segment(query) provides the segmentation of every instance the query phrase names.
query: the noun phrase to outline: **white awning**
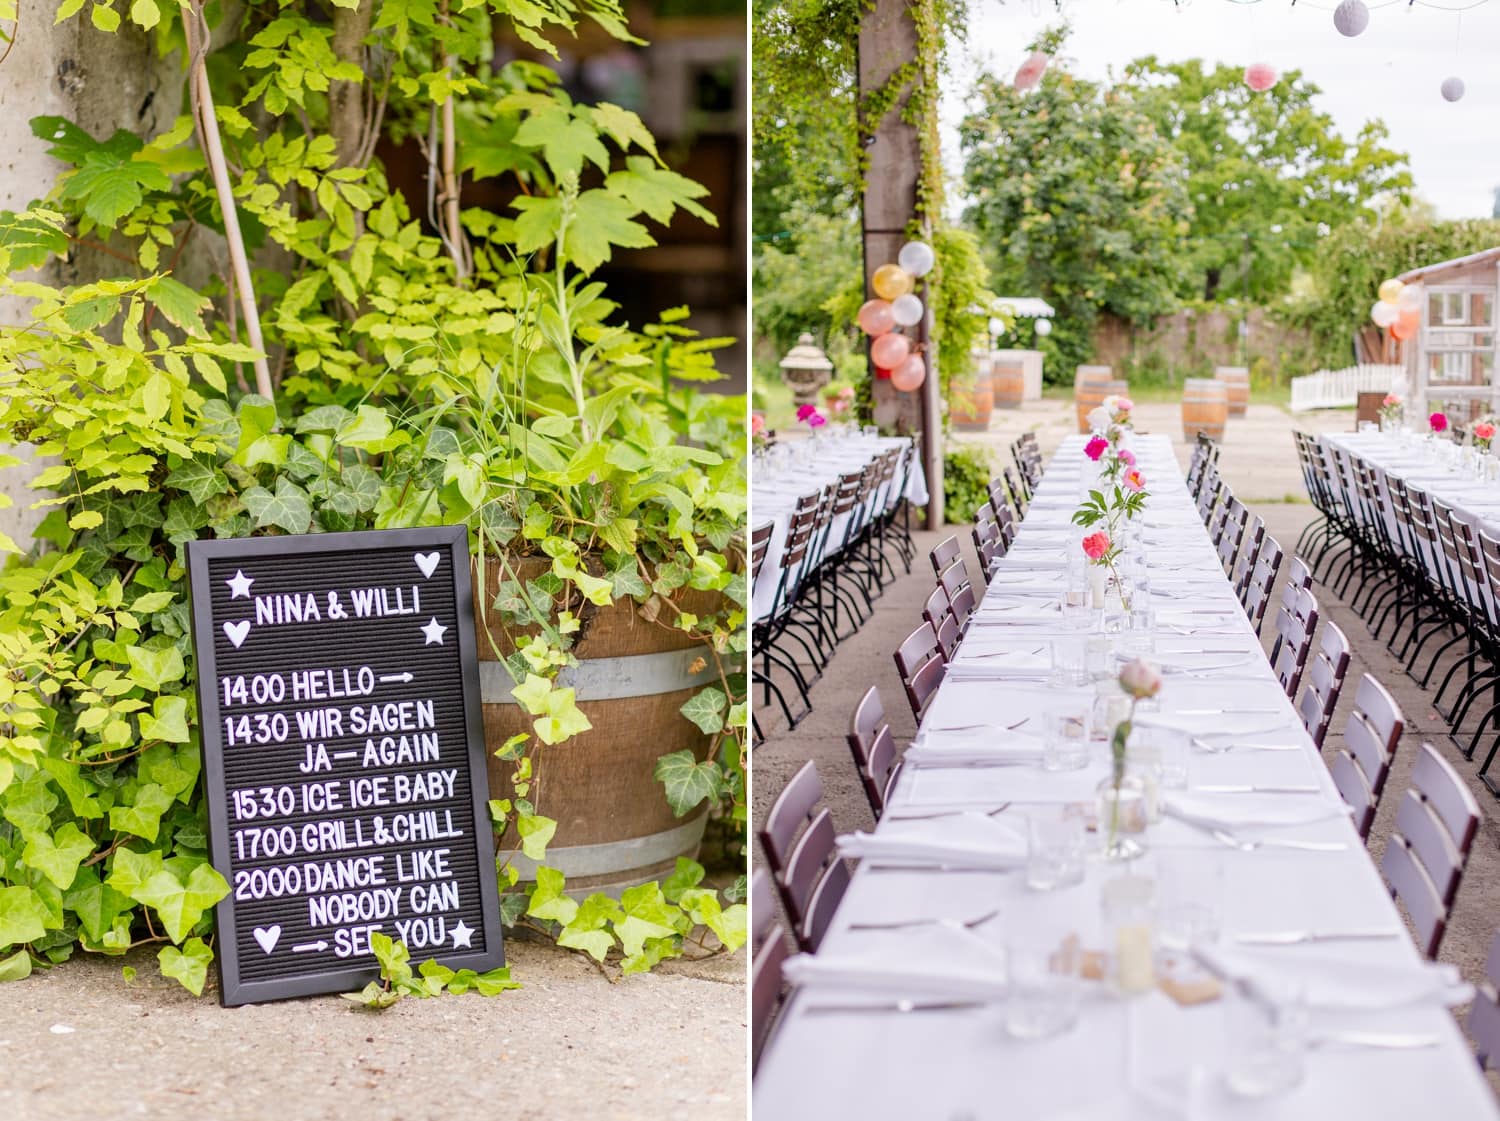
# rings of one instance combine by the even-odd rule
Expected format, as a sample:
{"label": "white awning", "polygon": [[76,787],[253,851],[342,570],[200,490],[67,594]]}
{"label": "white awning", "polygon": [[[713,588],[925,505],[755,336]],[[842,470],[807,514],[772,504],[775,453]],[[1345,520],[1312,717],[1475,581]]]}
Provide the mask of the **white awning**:
{"label": "white awning", "polygon": [[997,310],[1002,307],[1008,307],[1017,318],[1052,318],[1056,310],[1044,300],[1036,297],[998,297],[991,303],[991,310]]}

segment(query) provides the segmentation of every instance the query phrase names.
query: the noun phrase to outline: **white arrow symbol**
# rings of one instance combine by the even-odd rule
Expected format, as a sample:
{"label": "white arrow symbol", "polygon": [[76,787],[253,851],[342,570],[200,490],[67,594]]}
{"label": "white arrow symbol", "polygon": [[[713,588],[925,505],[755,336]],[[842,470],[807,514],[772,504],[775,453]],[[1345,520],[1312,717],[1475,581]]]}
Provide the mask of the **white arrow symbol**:
{"label": "white arrow symbol", "polygon": [[400,674],[381,675],[378,680],[383,683],[397,682],[404,683],[409,683],[415,678],[411,672],[407,671]]}
{"label": "white arrow symbol", "polygon": [[297,953],[311,951],[322,951],[327,949],[329,944],[325,941],[321,940],[314,943],[299,944],[292,947],[292,952]]}

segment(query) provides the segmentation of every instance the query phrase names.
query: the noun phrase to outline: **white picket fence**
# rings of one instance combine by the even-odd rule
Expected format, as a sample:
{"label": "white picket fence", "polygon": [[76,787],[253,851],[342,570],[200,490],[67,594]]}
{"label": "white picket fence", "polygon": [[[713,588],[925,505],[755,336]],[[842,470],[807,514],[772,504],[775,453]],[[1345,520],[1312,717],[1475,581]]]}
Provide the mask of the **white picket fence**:
{"label": "white picket fence", "polygon": [[1325,370],[1292,379],[1290,409],[1295,412],[1324,408],[1348,407],[1356,405],[1359,392],[1389,392],[1399,379],[1404,377],[1404,368],[1398,365],[1374,364],[1362,364],[1338,370]]}

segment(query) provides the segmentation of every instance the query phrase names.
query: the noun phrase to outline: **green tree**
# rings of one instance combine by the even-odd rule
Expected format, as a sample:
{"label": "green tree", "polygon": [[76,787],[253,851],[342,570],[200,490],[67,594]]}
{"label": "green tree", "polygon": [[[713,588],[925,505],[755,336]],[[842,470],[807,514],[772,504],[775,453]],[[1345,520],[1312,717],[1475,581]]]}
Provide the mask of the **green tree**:
{"label": "green tree", "polygon": [[1190,215],[1182,161],[1126,91],[1083,80],[1055,64],[1035,90],[1018,93],[1007,79],[986,73],[977,82],[972,108],[959,127],[968,204],[964,218],[991,253],[992,287],[1002,291],[1041,295],[1059,310],[1052,342],[1065,367],[1089,360],[1095,322],[1102,311],[1141,326],[1173,308],[1180,279],[1181,255]]}
{"label": "green tree", "polygon": [[1321,90],[1298,71],[1287,72],[1270,90],[1257,93],[1244,84],[1242,67],[1217,65],[1208,70],[1199,59],[1170,64],[1149,56],[1128,64],[1122,84],[1135,108],[1151,120],[1157,133],[1172,145],[1185,168],[1192,210],[1179,295],[1212,300],[1223,293],[1260,302],[1284,293],[1297,266],[1307,266],[1325,252],[1322,243],[1329,233],[1362,219],[1373,200],[1392,197],[1406,202],[1412,183],[1406,156],[1385,146],[1388,131],[1380,120],[1366,122],[1353,139],[1343,138],[1331,117],[1314,105]]}

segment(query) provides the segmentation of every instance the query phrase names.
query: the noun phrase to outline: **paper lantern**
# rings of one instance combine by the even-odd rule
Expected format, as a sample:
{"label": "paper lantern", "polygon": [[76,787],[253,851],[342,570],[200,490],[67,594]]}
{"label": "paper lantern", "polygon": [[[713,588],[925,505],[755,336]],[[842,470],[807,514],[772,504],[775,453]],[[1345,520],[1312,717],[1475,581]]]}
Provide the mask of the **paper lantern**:
{"label": "paper lantern", "polygon": [[877,296],[889,301],[911,292],[914,282],[912,275],[896,264],[887,264],[879,267],[875,272],[872,279],[872,286]]}
{"label": "paper lantern", "polygon": [[1278,71],[1268,63],[1258,62],[1252,64],[1245,69],[1243,77],[1247,86],[1257,92],[1263,92],[1273,87],[1279,79]]}
{"label": "paper lantern", "polygon": [[1375,325],[1383,329],[1389,329],[1399,318],[1400,312],[1396,305],[1378,299],[1373,305],[1370,316]]}
{"label": "paper lantern", "polygon": [[889,333],[876,338],[871,346],[871,356],[876,366],[897,371],[911,353],[911,341],[899,333]]}
{"label": "paper lantern", "polygon": [[1458,102],[1465,94],[1465,85],[1461,78],[1453,76],[1444,80],[1440,88],[1441,95],[1448,102]]}
{"label": "paper lantern", "polygon": [[1363,0],[1343,0],[1334,11],[1334,25],[1341,34],[1347,37],[1357,37],[1367,28],[1369,21],[1369,11]]}
{"label": "paper lantern", "polygon": [[857,321],[861,330],[872,337],[876,337],[889,333],[896,324],[892,305],[884,299],[873,299],[862,305],[857,314]]}
{"label": "paper lantern", "polygon": [[1051,334],[1052,327],[1051,320],[1044,318],[1037,318],[1034,324],[1035,333],[1041,337],[1046,337]]}
{"label": "paper lantern", "polygon": [[1411,311],[1420,312],[1424,302],[1424,293],[1420,285],[1413,284],[1404,286],[1397,300],[1397,307],[1402,311]]}
{"label": "paper lantern", "polygon": [[924,307],[920,298],[913,294],[908,293],[893,301],[891,305],[895,323],[903,327],[911,327],[920,322],[924,313]]}
{"label": "paper lantern", "polygon": [[921,241],[913,241],[905,244],[898,253],[898,262],[901,268],[915,277],[921,277],[930,272],[935,263],[935,254],[930,245]]}
{"label": "paper lantern", "polygon": [[1033,52],[1019,67],[1013,79],[1013,87],[1019,91],[1025,91],[1035,87],[1041,79],[1050,61],[1050,56],[1041,50]]}
{"label": "paper lantern", "polygon": [[893,370],[891,379],[893,387],[902,392],[912,392],[923,384],[926,374],[925,362],[920,355],[912,354],[897,368]]}
{"label": "paper lantern", "polygon": [[1379,300],[1395,305],[1405,285],[1400,280],[1392,278],[1382,282],[1378,290]]}

